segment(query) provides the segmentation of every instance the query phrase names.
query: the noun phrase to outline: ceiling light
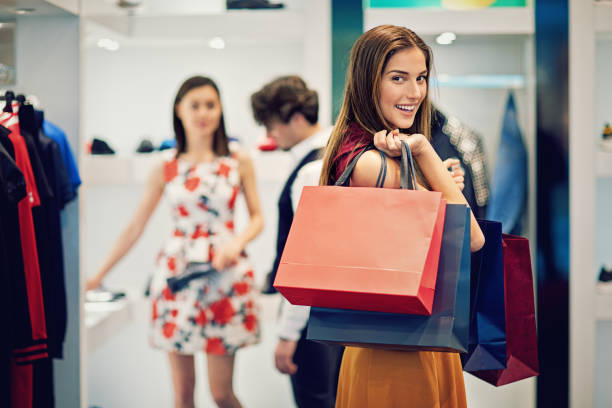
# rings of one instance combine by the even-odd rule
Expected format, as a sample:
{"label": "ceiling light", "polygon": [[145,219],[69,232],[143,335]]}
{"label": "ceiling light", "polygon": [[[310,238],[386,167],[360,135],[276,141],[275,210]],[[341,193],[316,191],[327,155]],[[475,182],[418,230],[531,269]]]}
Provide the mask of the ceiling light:
{"label": "ceiling light", "polygon": [[225,41],[220,37],[213,37],[209,42],[209,46],[214,49],[224,49],[225,47]]}
{"label": "ceiling light", "polygon": [[456,36],[454,33],[450,32],[445,32],[441,34],[436,38],[436,42],[441,45],[451,45],[456,38]]}
{"label": "ceiling light", "polygon": [[118,42],[111,39],[105,38],[101,38],[103,39],[98,40],[97,45],[98,47],[111,51],[117,51],[119,48],[119,44]]}

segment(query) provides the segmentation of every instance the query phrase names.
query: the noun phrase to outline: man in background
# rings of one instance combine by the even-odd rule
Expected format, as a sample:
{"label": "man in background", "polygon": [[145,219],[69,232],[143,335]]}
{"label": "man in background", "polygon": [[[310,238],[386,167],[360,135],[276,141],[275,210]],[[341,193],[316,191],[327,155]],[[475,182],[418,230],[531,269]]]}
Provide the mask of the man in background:
{"label": "man in background", "polygon": [[[274,80],[252,95],[251,100],[254,117],[257,122],[266,127],[267,135],[276,141],[279,148],[288,151],[293,159],[293,169],[288,176],[278,201],[279,214],[277,240],[277,253],[272,270],[268,275],[263,293],[276,293],[272,286],[303,187],[307,185],[317,185],[322,165],[321,157],[332,129],[321,127],[318,123],[318,96],[316,91],[309,89],[304,81],[298,76],[285,76]],[[339,369],[344,347],[327,345],[307,340],[306,329],[310,308],[306,306],[296,306],[283,299],[278,334],[279,338],[275,353],[275,365],[280,372],[290,375],[294,398],[299,408],[334,408]]]}

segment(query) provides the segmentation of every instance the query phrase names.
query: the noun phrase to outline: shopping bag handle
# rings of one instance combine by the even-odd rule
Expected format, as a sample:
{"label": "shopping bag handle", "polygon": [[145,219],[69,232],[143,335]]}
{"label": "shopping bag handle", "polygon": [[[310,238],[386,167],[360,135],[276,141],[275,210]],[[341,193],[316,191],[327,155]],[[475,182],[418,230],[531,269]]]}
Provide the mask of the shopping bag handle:
{"label": "shopping bag handle", "polygon": [[357,154],[354,158],[348,165],[345,170],[338,179],[335,184],[337,186],[348,186],[350,182],[350,177],[360,157],[367,151],[374,149],[378,151],[381,156],[382,161],[381,166],[377,180],[376,187],[382,187],[384,183],[386,176],[386,158],[385,154],[381,151],[375,148],[374,144],[368,144],[362,151]]}
{"label": "shopping bag handle", "polygon": [[408,144],[405,140],[401,140],[402,151],[401,155],[400,172],[401,175],[400,180],[400,189],[408,189],[417,190],[417,186],[415,173],[415,169],[413,159],[410,148]]}
{"label": "shopping bag handle", "polygon": [[[386,176],[387,167],[386,156],[383,152],[375,148],[374,144],[369,144],[360,152],[356,155],[354,159],[350,162],[345,170],[338,179],[335,184],[337,186],[348,186],[350,182],[350,177],[358,161],[362,154],[369,150],[376,149],[381,156],[381,167],[377,180],[376,187],[383,187]],[[406,142],[402,140],[402,149],[400,169],[400,188],[416,190],[416,183],[414,165],[410,148]]]}

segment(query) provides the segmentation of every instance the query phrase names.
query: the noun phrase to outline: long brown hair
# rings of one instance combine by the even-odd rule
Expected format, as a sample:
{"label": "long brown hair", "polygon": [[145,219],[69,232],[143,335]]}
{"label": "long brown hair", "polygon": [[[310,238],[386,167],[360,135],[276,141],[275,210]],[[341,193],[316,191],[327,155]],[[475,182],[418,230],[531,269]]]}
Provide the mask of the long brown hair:
{"label": "long brown hair", "polygon": [[343,104],[327,145],[323,161],[323,167],[320,179],[320,185],[333,184],[333,161],[343,140],[349,123],[355,122],[373,136],[377,132],[384,129],[388,131],[394,130],[391,125],[384,117],[379,104],[381,78],[388,60],[397,51],[408,48],[419,48],[424,54],[428,73],[426,78],[427,86],[427,93],[417,113],[412,127],[404,131],[411,133],[422,133],[430,140],[431,106],[429,96],[429,85],[431,72],[433,64],[433,57],[430,47],[416,34],[408,28],[390,25],[382,25],[371,29],[360,36],[353,46],[350,55],[350,62],[347,72]]}
{"label": "long brown hair", "polygon": [[[178,105],[186,94],[193,89],[205,86],[211,86],[215,91],[221,101],[219,89],[213,80],[209,78],[201,76],[195,76],[186,80],[180,87],[175,98],[173,106],[173,127],[177,144],[176,149],[176,156],[186,151],[187,143],[185,132],[181,119],[177,115],[176,110]],[[215,131],[213,137],[213,150],[216,156],[227,156],[231,152],[229,151],[228,138],[225,129],[223,111],[222,109],[219,125]]]}

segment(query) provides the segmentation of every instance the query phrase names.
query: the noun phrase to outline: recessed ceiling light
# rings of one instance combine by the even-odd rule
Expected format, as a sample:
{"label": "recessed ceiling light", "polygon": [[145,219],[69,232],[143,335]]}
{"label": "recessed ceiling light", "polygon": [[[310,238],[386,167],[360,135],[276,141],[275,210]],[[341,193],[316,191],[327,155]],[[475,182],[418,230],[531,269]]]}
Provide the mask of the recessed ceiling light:
{"label": "recessed ceiling light", "polygon": [[109,51],[117,51],[120,47],[119,43],[118,42],[108,38],[103,38],[97,41],[97,46],[101,48],[105,49]]}
{"label": "recessed ceiling light", "polygon": [[225,41],[220,37],[213,37],[209,42],[209,46],[214,49],[224,49],[225,47]]}
{"label": "recessed ceiling light", "polygon": [[441,45],[449,45],[453,43],[456,38],[455,34],[451,32],[445,32],[441,34],[436,38],[436,42]]}

